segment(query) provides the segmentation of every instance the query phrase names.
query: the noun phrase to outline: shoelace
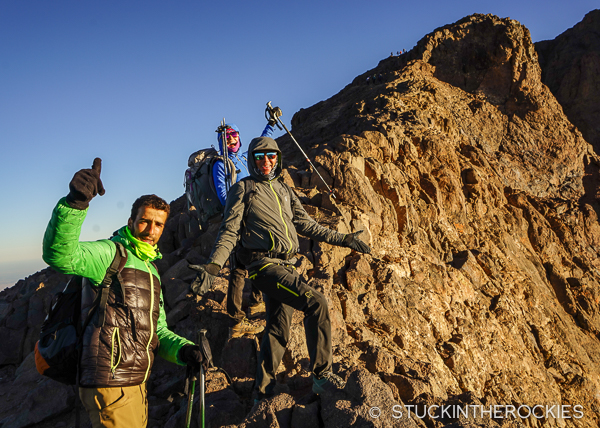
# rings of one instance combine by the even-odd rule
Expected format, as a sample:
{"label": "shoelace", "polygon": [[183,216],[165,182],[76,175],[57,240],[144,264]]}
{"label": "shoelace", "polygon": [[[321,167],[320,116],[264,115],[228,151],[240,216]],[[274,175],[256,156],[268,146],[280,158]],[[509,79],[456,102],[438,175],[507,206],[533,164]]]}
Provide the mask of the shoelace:
{"label": "shoelace", "polygon": [[243,320],[239,322],[237,326],[241,329],[246,329],[244,330],[253,329],[256,327],[254,325],[250,323],[247,319],[243,319]]}

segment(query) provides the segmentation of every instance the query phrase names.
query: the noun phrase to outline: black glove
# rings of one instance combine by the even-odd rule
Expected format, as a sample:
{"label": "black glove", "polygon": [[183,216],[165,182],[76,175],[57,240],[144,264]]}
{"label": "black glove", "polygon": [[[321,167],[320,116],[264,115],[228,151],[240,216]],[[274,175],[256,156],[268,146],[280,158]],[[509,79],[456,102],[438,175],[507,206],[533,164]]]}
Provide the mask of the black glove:
{"label": "black glove", "polygon": [[66,198],[68,205],[72,208],[83,210],[87,209],[92,198],[99,194],[102,196],[106,193],[100,178],[101,166],[101,158],[95,158],[91,169],[83,169],[75,173],[69,185],[69,189],[70,191]]}
{"label": "black glove", "polygon": [[358,238],[358,234],[359,236],[363,231],[361,230],[354,233],[348,234],[344,237],[342,245],[348,247],[359,252],[368,254],[371,252],[371,248],[364,242]]}
{"label": "black glove", "polygon": [[205,371],[208,370],[208,360],[204,356],[200,348],[200,346],[196,345],[187,344],[180,348],[178,355],[179,359],[180,360],[195,370],[199,370],[201,365],[204,367]]}
{"label": "black glove", "polygon": [[201,265],[188,265],[189,268],[198,271],[197,276],[191,284],[190,287],[193,293],[200,296],[204,294],[211,289],[213,283],[220,270],[221,269],[219,265],[212,263]]}
{"label": "black glove", "polygon": [[274,126],[278,123],[277,118],[282,116],[282,111],[279,107],[275,107],[269,111],[270,117],[268,120],[268,124],[271,126]]}

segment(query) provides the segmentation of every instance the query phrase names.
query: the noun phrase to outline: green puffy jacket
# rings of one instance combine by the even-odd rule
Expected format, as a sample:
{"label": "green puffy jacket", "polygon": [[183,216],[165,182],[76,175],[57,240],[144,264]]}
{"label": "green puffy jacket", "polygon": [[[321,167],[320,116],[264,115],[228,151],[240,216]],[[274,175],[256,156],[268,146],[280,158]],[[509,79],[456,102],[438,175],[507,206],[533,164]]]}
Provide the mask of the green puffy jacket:
{"label": "green puffy jacket", "polygon": [[115,255],[116,247],[115,241],[121,242],[127,250],[127,261],[121,273],[124,282],[125,298],[120,293],[110,292],[104,325],[98,326],[97,317],[92,319],[84,333],[81,364],[80,383],[82,387],[109,387],[137,385],[147,381],[156,353],[167,360],[184,366],[178,358],[178,352],[181,347],[192,342],[173,333],[167,327],[159,276],[151,260],[141,260],[132,249],[131,243],[120,234],[108,240],[89,242],[79,242],[81,227],[88,211],[70,208],[63,197],[56,205],[44,236],[43,245],[43,260],[59,272],[81,276],[88,279],[84,284],[82,303],[84,312],[96,295],[96,285],[100,284]]}

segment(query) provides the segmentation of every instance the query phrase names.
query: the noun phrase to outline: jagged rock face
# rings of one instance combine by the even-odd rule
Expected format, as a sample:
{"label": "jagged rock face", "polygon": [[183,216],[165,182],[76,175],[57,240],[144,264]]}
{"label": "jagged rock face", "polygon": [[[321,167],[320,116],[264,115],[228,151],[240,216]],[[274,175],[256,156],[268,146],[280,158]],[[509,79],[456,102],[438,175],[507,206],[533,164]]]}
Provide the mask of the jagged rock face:
{"label": "jagged rock face", "polygon": [[600,10],[595,10],[588,13],[582,21],[553,40],[539,42],[535,45],[539,54],[542,71],[542,80],[550,89],[562,106],[569,120],[579,128],[586,140],[594,146],[596,152],[600,151],[600,107],[598,101],[600,94]]}
{"label": "jagged rock face", "polygon": [[[207,414],[213,426],[263,427],[342,426],[470,427],[474,426],[595,427],[600,423],[600,278],[598,209],[599,159],[541,81],[541,71],[527,29],[515,21],[487,15],[474,15],[430,33],[410,53],[386,59],[331,98],[294,115],[292,131],[336,196],[328,195],[317,174],[309,169],[288,136],[279,140],[288,167],[282,177],[300,197],[310,215],[324,225],[343,232],[364,230],[363,238],[373,247],[372,255],[359,255],[347,249],[302,239],[297,270],[328,298],[332,323],[334,370],[348,379],[347,392],[320,398],[310,397],[311,378],[301,313],[294,314],[290,341],[278,373],[277,395],[253,407],[251,394],[258,343],[255,339],[228,339],[225,300],[228,270],[202,298],[191,296],[188,288],[195,275],[186,265],[206,262],[219,225],[199,234],[182,198],[172,203],[172,215],[160,243],[164,258],[158,264],[164,288],[168,324],[178,333],[193,339],[199,326],[207,328],[216,363],[229,371],[234,380],[230,387],[221,373],[207,375]],[[180,426],[184,418],[183,369],[157,359],[149,384],[150,427]],[[552,410],[541,419],[492,418],[489,414],[468,417],[422,411],[440,406],[541,406]],[[7,366],[0,396],[23,386],[33,398],[48,385],[33,386],[30,357],[14,372]],[[0,334],[17,334],[1,329],[25,322],[14,290],[8,306],[0,306]],[[0,417],[12,427],[25,427],[33,418],[16,418],[7,405],[0,408]],[[34,417],[48,425],[72,420],[72,414],[45,413]],[[63,392],[56,395],[57,410],[74,398]],[[32,342],[15,353],[0,354],[22,361]],[[570,417],[558,418],[557,405],[570,406]],[[395,419],[390,412],[395,404],[405,417]],[[27,293],[36,287],[35,281],[19,286]],[[369,413],[375,405],[384,412],[376,419]]]}
{"label": "jagged rock face", "polygon": [[[369,352],[371,346],[396,358],[395,373],[423,383],[413,390],[426,392],[434,401],[469,392],[486,403],[579,403],[586,409],[585,418],[569,422],[582,426],[596,426],[598,409],[599,293],[597,199],[597,156],[566,117],[548,89],[541,82],[540,70],[528,31],[515,21],[476,14],[426,36],[409,54],[383,60],[376,69],[365,73],[333,98],[298,113],[293,120],[293,132],[298,140],[313,143],[310,155],[331,181],[338,197],[320,205],[341,215],[345,228],[368,230],[375,257],[363,257],[372,270],[372,280],[355,281],[357,268],[341,259],[330,271],[345,270],[346,283],[331,285],[341,302],[350,338],[345,349],[360,348],[370,368],[387,367]],[[427,373],[408,375],[411,361],[430,365]],[[413,403],[417,397],[404,390],[403,401]],[[381,75],[376,84],[367,83],[366,76]],[[293,147],[283,140],[286,152]],[[304,177],[292,169],[292,177]]]}
{"label": "jagged rock face", "polygon": [[[430,145],[466,150],[470,147],[478,148],[484,158],[495,163],[494,168],[499,168],[503,186],[524,190],[537,196],[545,196],[575,198],[583,193],[580,176],[584,175],[584,162],[573,162],[573,158],[582,159],[591,150],[576,129],[563,115],[559,104],[540,80],[540,70],[527,29],[515,21],[488,16],[474,15],[451,26],[443,27],[420,41],[415,49],[404,55],[383,60],[376,70],[387,84],[365,85],[365,79],[372,71],[358,77],[338,95],[307,110],[302,110],[293,118],[294,134],[302,141],[309,141],[314,145],[346,135],[360,137],[363,132],[373,131],[367,146],[379,145],[378,140],[389,140],[379,148],[379,157],[394,160],[411,156],[403,142],[412,139],[418,157],[423,152],[446,152],[434,147],[430,151],[416,140],[427,134]],[[477,67],[466,67],[475,55],[478,59]],[[372,158],[374,153],[365,153]]]}
{"label": "jagged rock face", "polygon": [[4,290],[0,294],[0,342],[11,346],[0,346],[0,366],[21,363],[24,359],[34,348],[39,335],[39,329],[46,316],[46,310],[49,306],[53,295],[59,291],[63,290],[70,276],[59,274],[49,268],[18,282],[15,286]]}

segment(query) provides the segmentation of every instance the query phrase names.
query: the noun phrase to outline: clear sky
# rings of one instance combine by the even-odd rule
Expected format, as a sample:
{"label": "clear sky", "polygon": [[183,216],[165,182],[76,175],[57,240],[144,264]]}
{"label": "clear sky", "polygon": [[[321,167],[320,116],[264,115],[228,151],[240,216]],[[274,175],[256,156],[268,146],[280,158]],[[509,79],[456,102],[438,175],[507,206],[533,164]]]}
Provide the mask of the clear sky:
{"label": "clear sky", "polygon": [[91,166],[94,156],[103,158],[102,177],[107,193],[93,200],[82,233],[82,240],[104,239],[126,222],[132,201],[141,194],[155,193],[170,201],[183,194],[183,176],[190,152],[215,144],[215,130],[222,118],[239,126],[243,143],[248,144],[265,126],[264,110],[267,100],[283,109],[283,121],[289,126],[292,114],[340,92],[351,80],[394,52],[412,48],[421,38],[436,28],[474,13],[488,13],[516,19],[529,28],[534,42],[554,38],[583,19],[585,14],[598,6],[598,0],[514,0],[440,1],[318,0],[260,2],[254,1],[124,0],[1,0],[0,7],[0,197],[3,215],[0,224],[0,289],[46,266],[41,259],[41,240],[55,202],[68,192],[68,184],[75,171]]}

